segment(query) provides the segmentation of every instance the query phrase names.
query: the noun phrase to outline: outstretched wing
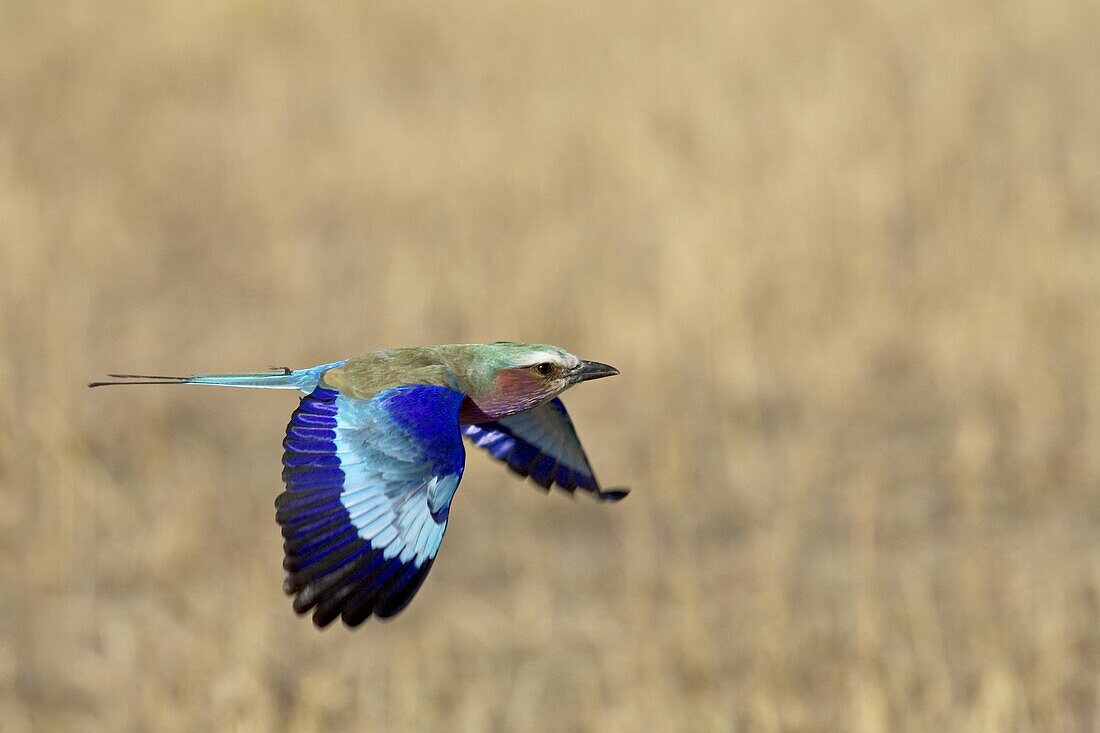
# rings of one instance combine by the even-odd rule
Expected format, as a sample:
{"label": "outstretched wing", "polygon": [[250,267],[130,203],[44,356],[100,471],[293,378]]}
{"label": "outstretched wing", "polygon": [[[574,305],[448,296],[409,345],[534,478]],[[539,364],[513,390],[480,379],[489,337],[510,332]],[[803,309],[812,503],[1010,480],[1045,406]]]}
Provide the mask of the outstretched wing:
{"label": "outstretched wing", "polygon": [[285,539],[286,593],[295,595],[294,610],[302,614],[313,608],[313,622],[321,628],[341,615],[345,623],[354,627],[373,615],[385,618],[400,612],[415,594],[430,569],[446,528],[449,506],[462,474],[465,456],[458,427],[458,412],[464,395],[444,387],[419,385],[388,389],[365,401],[322,387],[303,397],[287,428],[283,461],[286,490],[276,499],[276,517]]}
{"label": "outstretched wing", "polygon": [[618,501],[628,493],[627,489],[601,489],[563,403],[556,398],[541,406],[512,416],[489,422],[462,426],[462,432],[475,445],[488,451],[493,457],[506,462],[509,467],[521,475],[529,477],[546,489],[555,484],[570,492],[580,488],[591,492],[603,500]]}

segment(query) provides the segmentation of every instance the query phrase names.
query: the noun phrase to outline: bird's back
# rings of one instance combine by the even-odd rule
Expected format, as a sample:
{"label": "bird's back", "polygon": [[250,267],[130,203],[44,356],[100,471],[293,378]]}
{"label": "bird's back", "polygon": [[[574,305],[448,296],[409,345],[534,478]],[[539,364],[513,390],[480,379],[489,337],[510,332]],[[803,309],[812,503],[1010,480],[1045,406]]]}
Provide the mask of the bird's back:
{"label": "bird's back", "polygon": [[348,359],[344,365],[327,371],[322,377],[321,384],[347,395],[361,399],[369,399],[380,392],[394,387],[412,385],[428,385],[458,388],[458,380],[447,352],[453,347],[439,346],[413,347],[379,350]]}

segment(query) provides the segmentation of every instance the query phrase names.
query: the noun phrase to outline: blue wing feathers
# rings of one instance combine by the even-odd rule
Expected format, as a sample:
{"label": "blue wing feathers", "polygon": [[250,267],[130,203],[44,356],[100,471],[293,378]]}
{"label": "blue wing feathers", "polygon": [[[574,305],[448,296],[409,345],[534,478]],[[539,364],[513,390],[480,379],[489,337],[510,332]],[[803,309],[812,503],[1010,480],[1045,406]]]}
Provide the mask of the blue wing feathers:
{"label": "blue wing feathers", "polygon": [[545,488],[549,488],[554,482],[557,475],[556,470],[558,466],[557,462],[552,458],[545,455],[541,455],[535,461],[530,469],[530,475]]}
{"label": "blue wing feathers", "polygon": [[323,552],[316,552],[318,545],[306,545],[301,550],[288,552],[287,558],[284,562],[284,569],[295,571],[297,581],[306,581],[315,579],[318,575],[318,570],[334,564],[336,560],[349,554],[358,554],[360,549],[354,532],[346,532],[337,536],[326,544]]}
{"label": "blue wing feathers", "polygon": [[368,553],[363,553],[358,546],[349,543],[325,555],[288,569],[292,571],[293,579],[287,578],[288,593],[313,589],[310,594],[316,597],[317,591],[331,588],[331,576],[338,571],[341,578],[347,579],[349,574]]}
{"label": "blue wing feathers", "polygon": [[373,615],[387,619],[406,607],[427,577],[446,528],[450,505],[465,462],[462,434],[514,470],[546,488],[555,483],[569,492],[581,487],[608,501],[623,498],[625,490],[601,490],[562,403],[556,399],[537,409],[492,422],[458,427],[458,413],[464,395],[443,387],[419,385],[389,389],[365,401],[320,386],[303,398],[289,422],[284,440],[283,474],[286,490],[276,499],[276,517],[284,536],[286,592],[295,596],[293,605],[298,614],[312,611],[314,624],[324,626],[339,618],[354,627]]}
{"label": "blue wing feathers", "polygon": [[291,425],[303,428],[324,428],[331,430],[335,430],[335,421],[326,413],[312,413],[307,411],[305,412],[296,412],[292,418]]}
{"label": "blue wing feathers", "polygon": [[406,607],[425,579],[433,561],[429,559],[424,565],[414,571],[411,569],[406,571],[406,576],[374,609],[374,613],[381,618],[388,618],[394,616]]}
{"label": "blue wing feathers", "polygon": [[[456,440],[458,410],[465,397],[460,393],[441,387],[414,386],[396,388],[385,394],[383,402],[390,418],[422,447],[423,455],[432,459],[437,466],[449,473],[460,470],[464,463],[464,450],[461,439]],[[432,395],[434,399],[425,399],[425,395]]]}
{"label": "blue wing feathers", "polygon": [[627,494],[626,490],[602,490],[596,478],[566,410],[560,399],[556,398],[537,408],[495,421],[463,426],[463,434],[477,446],[486,450],[495,458],[505,462],[510,469],[545,488],[556,485],[570,493],[579,488],[590,491],[602,500],[618,500]]}
{"label": "blue wing feathers", "polygon": [[432,564],[446,525],[447,509],[464,466],[464,452],[458,428],[458,411],[463,395],[441,387],[416,386],[391,389],[370,400],[357,400],[321,386],[303,398],[287,426],[283,458],[286,489],[276,501],[276,517],[284,536],[286,592],[295,596],[293,606],[301,614],[313,609],[313,622],[321,627],[340,617],[351,627],[371,616],[390,617],[403,609],[417,592]]}
{"label": "blue wing feathers", "polygon": [[494,442],[490,446],[490,452],[493,457],[499,460],[505,459],[509,453],[515,448],[516,441],[510,438],[505,438]]}

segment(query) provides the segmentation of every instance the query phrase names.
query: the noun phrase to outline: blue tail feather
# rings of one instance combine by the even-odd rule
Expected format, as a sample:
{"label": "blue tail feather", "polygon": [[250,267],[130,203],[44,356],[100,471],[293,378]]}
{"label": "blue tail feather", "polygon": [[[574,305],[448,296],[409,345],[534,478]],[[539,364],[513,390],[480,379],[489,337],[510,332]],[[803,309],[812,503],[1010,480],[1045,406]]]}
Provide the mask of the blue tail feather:
{"label": "blue tail feather", "polygon": [[175,377],[152,375],[114,374],[108,375],[122,381],[89,382],[90,387],[113,385],[138,384],[185,384],[253,388],[284,389],[297,389],[307,394],[312,393],[318,386],[321,376],[330,369],[341,366],[346,362],[340,361],[298,370],[291,370],[287,368],[262,372],[223,374],[203,374]]}

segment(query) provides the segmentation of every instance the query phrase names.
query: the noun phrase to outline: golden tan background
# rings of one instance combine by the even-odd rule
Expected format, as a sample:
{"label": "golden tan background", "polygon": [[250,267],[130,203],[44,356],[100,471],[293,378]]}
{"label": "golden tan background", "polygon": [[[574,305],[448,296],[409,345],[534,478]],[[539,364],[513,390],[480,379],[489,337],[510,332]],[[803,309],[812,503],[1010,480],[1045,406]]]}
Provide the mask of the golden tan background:
{"label": "golden tan background", "polygon": [[[0,406],[0,730],[777,731],[1084,731],[1100,725],[1100,11],[1096,2],[378,3],[7,3],[0,2]],[[87,391],[83,383],[113,369],[176,373],[311,365],[386,346],[500,339],[549,341],[622,368],[622,377],[577,389],[567,400],[604,483],[635,488],[617,507],[540,492],[473,452],[441,556],[417,600],[394,622],[318,633],[281,595],[281,539],[273,520],[283,428],[296,400],[288,393],[163,388]]]}

